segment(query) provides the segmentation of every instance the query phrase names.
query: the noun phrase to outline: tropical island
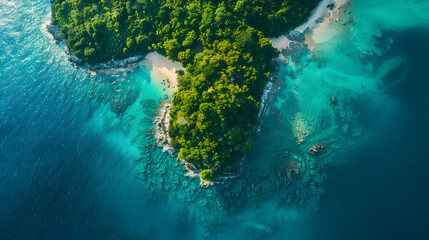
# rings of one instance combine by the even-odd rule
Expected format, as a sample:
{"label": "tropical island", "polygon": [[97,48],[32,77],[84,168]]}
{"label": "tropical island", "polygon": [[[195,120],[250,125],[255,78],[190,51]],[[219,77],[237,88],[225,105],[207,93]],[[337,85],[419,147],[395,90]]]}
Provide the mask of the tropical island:
{"label": "tropical island", "polygon": [[178,70],[178,88],[173,97],[170,115],[168,132],[173,147],[179,149],[178,157],[203,170],[200,175],[203,180],[212,181],[225,172],[233,172],[239,159],[252,148],[250,136],[256,123],[263,88],[275,70],[276,66],[274,60],[279,54],[267,37],[275,37],[299,25],[305,21],[320,1],[316,0],[238,0],[232,1],[210,0],[164,0],[160,1],[146,0],[52,0],[52,23],[60,27],[60,35],[66,39],[68,49],[80,62],[92,65],[149,53],[155,51],[171,60],[180,62],[186,71]]}

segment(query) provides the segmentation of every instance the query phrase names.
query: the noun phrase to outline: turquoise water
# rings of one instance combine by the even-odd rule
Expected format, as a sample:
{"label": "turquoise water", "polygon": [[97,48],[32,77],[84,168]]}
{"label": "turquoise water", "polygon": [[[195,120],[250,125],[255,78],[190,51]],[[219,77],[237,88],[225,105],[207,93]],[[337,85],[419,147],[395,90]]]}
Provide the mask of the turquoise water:
{"label": "turquoise water", "polygon": [[[279,67],[280,78],[259,132],[253,135],[254,149],[243,159],[241,176],[210,188],[200,188],[198,179],[184,177],[185,172],[173,157],[155,146],[153,121],[161,101],[172,96],[171,92],[159,83],[160,78],[145,62],[141,62],[131,70],[116,70],[91,77],[85,69],[75,67],[68,61],[62,45],[54,43],[44,26],[50,19],[50,4],[48,0],[30,1],[0,1],[0,207],[0,239],[195,239],[203,237],[217,239],[283,239],[287,236],[297,239],[343,239],[421,237],[428,224],[424,217],[429,211],[425,203],[428,196],[419,186],[426,182],[424,149],[427,142],[428,75],[429,5],[426,1],[354,1],[341,9],[343,15],[324,30],[308,36],[314,41],[310,50],[300,42],[282,53],[290,62]],[[306,151],[313,143],[323,143],[327,150],[318,157],[309,156]],[[337,101],[332,104],[332,94]]]}

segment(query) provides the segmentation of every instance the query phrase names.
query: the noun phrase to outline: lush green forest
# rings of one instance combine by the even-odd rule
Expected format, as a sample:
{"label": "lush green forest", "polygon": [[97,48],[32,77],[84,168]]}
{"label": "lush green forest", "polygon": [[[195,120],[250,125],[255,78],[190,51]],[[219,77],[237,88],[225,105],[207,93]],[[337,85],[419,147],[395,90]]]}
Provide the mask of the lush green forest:
{"label": "lush green forest", "polygon": [[173,146],[180,149],[179,157],[188,161],[205,170],[202,177],[207,180],[215,178],[220,172],[232,172],[238,159],[251,149],[251,143],[249,137],[256,122],[260,99],[264,85],[274,70],[273,58],[279,55],[265,36],[276,36],[302,23],[320,1],[316,0],[185,0],[51,0],[53,12],[53,24],[60,25],[60,32],[67,40],[67,46],[73,54],[91,64],[99,63],[145,53],[156,51],[175,61],[180,61],[187,71],[179,73],[179,89],[175,92],[171,109],[169,134],[173,141]]}

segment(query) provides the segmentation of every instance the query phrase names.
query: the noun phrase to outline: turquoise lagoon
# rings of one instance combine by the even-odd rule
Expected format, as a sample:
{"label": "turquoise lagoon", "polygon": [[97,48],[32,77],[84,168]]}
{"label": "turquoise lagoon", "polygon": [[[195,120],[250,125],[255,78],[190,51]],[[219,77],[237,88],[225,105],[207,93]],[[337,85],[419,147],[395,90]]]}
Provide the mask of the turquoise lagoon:
{"label": "turquoise lagoon", "polygon": [[[423,203],[427,196],[413,186],[428,179],[413,177],[402,172],[417,174],[429,164],[420,164],[422,149],[427,140],[427,92],[428,61],[423,56],[428,53],[429,5],[427,1],[337,1],[335,7],[322,6],[327,15],[315,29],[305,31],[305,38],[295,41],[289,41],[279,60],[278,78],[271,83],[267,108],[253,136],[253,149],[242,161],[241,176],[207,188],[200,187],[198,179],[186,177],[182,167],[173,156],[157,147],[154,137],[154,120],[161,102],[171,97],[171,90],[162,84],[161,77],[144,60],[130,68],[101,72],[92,78],[86,69],[74,67],[68,60],[63,45],[54,43],[45,28],[50,19],[50,4],[48,0],[30,1],[0,1],[0,170],[0,239],[198,239],[203,237],[214,239],[283,239],[290,237],[301,239],[350,239],[404,236],[419,237],[427,225],[417,217],[429,212]],[[316,143],[323,143],[327,150],[316,157],[307,153],[308,148]],[[386,231],[388,226],[402,225],[401,229],[390,229],[390,236]],[[398,143],[392,139],[417,139]],[[355,223],[366,228],[354,228]],[[409,83],[419,87],[408,88]],[[391,196],[398,201],[387,200]]]}

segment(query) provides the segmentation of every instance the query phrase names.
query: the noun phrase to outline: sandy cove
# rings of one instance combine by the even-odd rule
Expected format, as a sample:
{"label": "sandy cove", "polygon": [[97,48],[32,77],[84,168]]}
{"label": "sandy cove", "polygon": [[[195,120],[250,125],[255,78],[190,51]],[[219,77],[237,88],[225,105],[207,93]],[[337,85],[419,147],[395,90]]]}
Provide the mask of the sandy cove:
{"label": "sandy cove", "polygon": [[[144,62],[145,60],[148,68],[152,67],[152,71],[155,71],[159,73],[168,80],[168,87],[174,91],[178,89],[177,73],[175,72],[178,70],[186,71],[179,62],[173,62],[156,52],[152,52],[145,56]],[[155,123],[155,135],[157,147],[162,147],[163,151],[167,151],[175,157],[176,157],[178,151],[171,146],[171,139],[169,136],[168,132],[170,116],[169,112],[172,104],[170,99],[162,101],[157,114],[154,121]],[[185,176],[192,178],[200,178],[200,184],[202,186],[210,186],[215,183],[205,181],[201,179],[199,175],[201,169],[196,168],[193,164],[186,161],[182,159],[177,158],[178,162],[183,165],[186,170]]]}
{"label": "sandy cove", "polygon": [[118,60],[116,65],[108,67],[101,67],[94,69],[88,68],[88,72],[93,76],[95,76],[99,70],[106,73],[114,72],[119,69],[126,69],[130,70],[136,67],[136,66],[140,61],[146,64],[146,67],[152,71],[156,72],[163,76],[163,80],[168,79],[168,87],[175,91],[178,89],[177,75],[176,71],[181,70],[185,71],[180,62],[175,62],[171,61],[167,58],[156,52],[152,52],[141,58],[130,58],[123,60]]}
{"label": "sandy cove", "polygon": [[[296,28],[295,31],[302,33],[306,33],[308,31],[322,31],[337,18],[338,13],[345,1],[346,0],[323,0],[315,10],[310,18],[302,25]],[[155,117],[156,131],[155,135],[158,147],[162,147],[164,151],[170,152],[173,156],[177,156],[177,149],[174,149],[171,145],[171,140],[168,134],[169,120],[170,116],[169,113],[171,106],[171,99],[162,102],[156,118]],[[152,52],[145,57],[150,67],[150,63],[153,70],[158,72],[170,82],[170,88],[175,92],[178,88],[177,75],[176,70],[185,70],[179,62],[173,62],[156,52]],[[199,178],[199,174],[202,169],[197,169],[194,165],[181,159],[177,159],[187,171],[186,176],[193,178]],[[278,38],[271,39],[273,47],[274,47],[280,50],[289,46],[290,41],[284,34]],[[274,81],[273,82],[275,90],[270,92],[266,106],[277,89],[278,77],[276,73],[273,77]],[[209,186],[215,183],[203,181],[200,177],[200,186]],[[283,63],[279,60],[284,60],[281,54],[277,60],[278,65]],[[240,174],[236,176],[222,176],[224,181],[228,178],[238,177]],[[333,9],[328,9],[328,4],[335,3]],[[305,34],[305,40],[308,44],[308,34]],[[321,18],[323,21],[319,22]]]}
{"label": "sandy cove", "polygon": [[[303,24],[294,29],[292,32],[302,34],[301,36],[306,44],[311,49],[313,45],[327,40],[331,35],[327,34],[320,34],[323,33],[328,33],[328,28],[331,24],[336,23],[340,21],[342,17],[344,9],[341,9],[350,4],[350,1],[346,0],[323,0],[313,12],[309,19]],[[288,47],[291,41],[286,35],[282,35],[276,38],[268,38],[271,40],[272,46],[280,51]],[[313,37],[309,37],[311,32]],[[313,39],[315,35],[318,38]]]}
{"label": "sandy cove", "polygon": [[178,88],[177,74],[176,71],[181,70],[185,71],[180,62],[174,62],[156,52],[151,52],[145,56],[144,60],[146,60],[151,64],[153,69],[163,75],[168,80],[170,84],[170,88],[174,90],[175,92]]}

